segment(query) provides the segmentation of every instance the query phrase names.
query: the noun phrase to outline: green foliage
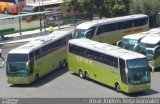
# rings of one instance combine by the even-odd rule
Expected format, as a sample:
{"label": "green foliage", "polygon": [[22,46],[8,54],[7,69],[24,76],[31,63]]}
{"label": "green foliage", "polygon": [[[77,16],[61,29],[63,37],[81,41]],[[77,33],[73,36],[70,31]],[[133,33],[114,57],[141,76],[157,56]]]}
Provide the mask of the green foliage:
{"label": "green foliage", "polygon": [[160,0],[132,0],[133,6],[132,10],[134,14],[135,13],[141,13],[149,15],[149,16],[157,14],[160,10]]}
{"label": "green foliage", "polygon": [[100,18],[103,16],[108,17],[117,16],[124,15],[128,13],[129,13],[130,9],[129,11],[130,0],[64,0],[64,4],[63,2],[62,7],[66,10],[70,9],[77,10],[81,12],[86,12],[92,14],[98,13]]}

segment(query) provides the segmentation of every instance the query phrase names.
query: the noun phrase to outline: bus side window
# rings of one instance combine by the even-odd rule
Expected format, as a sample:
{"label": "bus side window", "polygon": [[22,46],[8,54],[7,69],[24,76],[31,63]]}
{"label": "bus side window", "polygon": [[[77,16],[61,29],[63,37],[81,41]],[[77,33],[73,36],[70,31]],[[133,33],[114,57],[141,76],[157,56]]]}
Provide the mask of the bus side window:
{"label": "bus side window", "polygon": [[116,25],[116,30],[120,30],[124,28],[123,27],[122,22],[117,22]]}
{"label": "bus side window", "polygon": [[140,19],[136,19],[134,20],[134,24],[135,28],[137,26],[142,26],[146,24],[147,24],[148,20],[148,18],[142,18]]}
{"label": "bus side window", "polygon": [[127,84],[127,78],[125,70],[126,66],[125,64],[125,60],[121,59],[119,59],[119,65],[121,77],[122,82],[126,84]]}
{"label": "bus side window", "polygon": [[130,28],[132,27],[132,21],[130,20],[128,21],[124,21],[123,24],[123,29]]}
{"label": "bus side window", "polygon": [[92,39],[95,33],[95,31],[97,27],[96,25],[95,27],[93,27],[89,29],[91,31],[88,31],[87,35],[86,33],[86,38]]}

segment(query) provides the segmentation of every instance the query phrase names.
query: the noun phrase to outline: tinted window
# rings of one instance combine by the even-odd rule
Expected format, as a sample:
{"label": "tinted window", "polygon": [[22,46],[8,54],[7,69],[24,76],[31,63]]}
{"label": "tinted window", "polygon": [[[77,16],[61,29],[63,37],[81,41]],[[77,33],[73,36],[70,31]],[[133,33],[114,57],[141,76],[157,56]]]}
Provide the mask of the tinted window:
{"label": "tinted window", "polygon": [[134,20],[134,26],[142,26],[146,24],[147,24],[148,20],[148,18],[140,18],[142,19],[138,19]]}
{"label": "tinted window", "polygon": [[28,60],[28,54],[8,54],[7,61],[8,62],[27,62]]}
{"label": "tinted window", "polygon": [[95,31],[97,27],[96,25],[95,27],[93,27],[89,29],[90,31],[86,34],[86,38],[92,39],[95,33]]}
{"label": "tinted window", "polygon": [[96,61],[103,63],[107,65],[109,65],[113,67],[118,68],[118,58],[112,56],[97,52],[92,50],[86,49],[85,48],[70,44],[69,45],[69,52],[82,56]]}
{"label": "tinted window", "polygon": [[121,22],[122,24],[123,29],[130,28],[132,27],[132,21],[130,20],[128,21]]}
{"label": "tinted window", "polygon": [[65,37],[63,38],[58,40],[47,45],[43,47],[42,48],[41,56],[43,56],[52,52],[62,47],[66,46],[66,44],[68,40],[66,39],[69,39]]}
{"label": "tinted window", "polygon": [[99,26],[97,31],[97,35],[101,34],[101,33],[115,31],[116,29],[116,24],[114,23],[110,23],[112,24],[107,24]]}

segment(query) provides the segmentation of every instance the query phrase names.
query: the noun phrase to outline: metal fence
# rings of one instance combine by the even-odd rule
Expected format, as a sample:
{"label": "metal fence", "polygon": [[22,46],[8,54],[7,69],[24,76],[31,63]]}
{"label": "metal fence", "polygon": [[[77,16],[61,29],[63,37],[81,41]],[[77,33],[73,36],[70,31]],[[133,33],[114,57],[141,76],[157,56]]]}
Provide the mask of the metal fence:
{"label": "metal fence", "polygon": [[0,35],[8,35],[10,34],[19,32],[20,34],[21,35],[23,31],[33,30],[37,29],[41,29],[39,30],[42,31],[42,29],[46,29],[47,28],[51,25],[54,27],[58,26],[60,28],[64,25],[70,25],[74,26],[78,25],[78,24],[83,22],[88,21],[91,19],[89,15],[87,14],[81,14],[72,16],[64,17],[60,14],[56,14],[52,12],[39,12],[35,13],[32,13],[19,15],[13,16],[2,18],[0,18],[0,24],[1,26],[0,31]]}

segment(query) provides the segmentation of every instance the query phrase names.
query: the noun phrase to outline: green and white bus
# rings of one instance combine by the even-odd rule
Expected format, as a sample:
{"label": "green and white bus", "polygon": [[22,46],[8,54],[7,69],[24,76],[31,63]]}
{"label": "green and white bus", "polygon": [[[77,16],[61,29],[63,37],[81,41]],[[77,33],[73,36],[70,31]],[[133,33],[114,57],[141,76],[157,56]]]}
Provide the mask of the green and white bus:
{"label": "green and white bus", "polygon": [[135,49],[135,45],[138,44],[139,44],[140,40],[149,34],[149,32],[140,32],[142,33],[130,34],[132,35],[127,35],[123,37],[122,38],[120,41],[118,41],[116,45],[122,48],[124,48],[128,50],[137,51]]}
{"label": "green and white bus", "polygon": [[67,64],[67,44],[70,36],[69,35],[67,31],[56,31],[46,36],[43,36],[26,44],[16,48],[12,50],[8,53],[8,56],[6,62],[6,72],[8,79],[8,83],[15,84],[30,84],[30,83],[38,81],[38,79],[51,72],[59,67],[65,67]]}
{"label": "green and white bus", "polygon": [[150,89],[151,79],[148,62],[145,56],[141,54],[111,45],[110,44],[102,43],[87,39],[83,38],[79,39],[75,39],[69,40],[68,56],[68,60],[69,70],[74,73],[78,73],[81,78],[89,78],[97,81],[112,87],[116,89],[118,91],[122,91],[127,93],[131,93],[145,91]]}
{"label": "green and white bus", "polygon": [[159,31],[155,29],[157,28],[153,29],[149,31],[136,34],[128,35],[123,37],[121,41],[117,42],[117,46],[130,50],[138,52],[144,54],[147,58],[150,66],[153,72],[156,70],[154,69],[160,68],[160,62],[159,64],[160,60],[160,31]]}
{"label": "green and white bus", "polygon": [[149,64],[152,69],[152,71],[153,71],[158,68],[160,68],[160,32],[156,32],[158,33],[154,33],[145,37],[141,39],[140,43],[138,45],[137,44],[135,48],[136,48],[139,50],[137,51],[143,54],[146,55],[147,58],[149,62]]}
{"label": "green and white bus", "polygon": [[133,15],[119,17],[109,18],[105,19],[95,20],[89,22],[85,22],[83,23],[78,25],[73,32],[72,35],[73,38],[85,37],[90,39],[98,41],[107,43],[114,44],[118,41],[124,36],[130,34],[146,31],[149,29],[149,20],[147,15],[141,14],[137,14]]}

